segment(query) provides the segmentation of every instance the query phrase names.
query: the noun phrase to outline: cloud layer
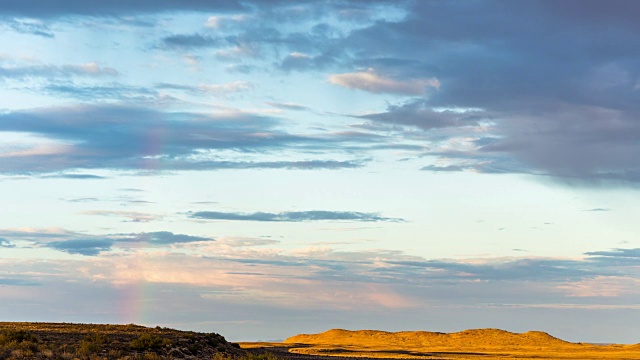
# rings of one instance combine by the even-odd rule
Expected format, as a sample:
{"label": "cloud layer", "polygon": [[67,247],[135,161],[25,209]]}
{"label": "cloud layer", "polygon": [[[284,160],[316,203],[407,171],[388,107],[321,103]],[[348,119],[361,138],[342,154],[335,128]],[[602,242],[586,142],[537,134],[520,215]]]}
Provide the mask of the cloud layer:
{"label": "cloud layer", "polygon": [[266,212],[244,213],[223,212],[209,211],[201,211],[189,213],[190,217],[198,219],[219,220],[249,221],[270,222],[291,222],[314,221],[350,221],[367,222],[390,221],[397,222],[403,219],[386,218],[374,213],[353,212],[339,211],[323,211],[315,210],[313,211],[302,211],[271,213]]}

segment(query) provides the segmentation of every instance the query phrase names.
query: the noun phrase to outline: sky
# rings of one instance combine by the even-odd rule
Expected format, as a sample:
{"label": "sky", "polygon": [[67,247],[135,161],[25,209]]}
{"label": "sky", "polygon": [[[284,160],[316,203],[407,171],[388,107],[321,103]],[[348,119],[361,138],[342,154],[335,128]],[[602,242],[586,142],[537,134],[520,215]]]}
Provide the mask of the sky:
{"label": "sky", "polygon": [[0,0],[0,249],[0,319],[4,321],[40,321],[138,324],[219,333],[229,340],[275,340],[334,328],[455,332],[471,328],[497,328],[517,332],[540,330],[569,341],[640,343],[640,91],[639,2],[630,0],[502,1],[331,1],[63,0]]}

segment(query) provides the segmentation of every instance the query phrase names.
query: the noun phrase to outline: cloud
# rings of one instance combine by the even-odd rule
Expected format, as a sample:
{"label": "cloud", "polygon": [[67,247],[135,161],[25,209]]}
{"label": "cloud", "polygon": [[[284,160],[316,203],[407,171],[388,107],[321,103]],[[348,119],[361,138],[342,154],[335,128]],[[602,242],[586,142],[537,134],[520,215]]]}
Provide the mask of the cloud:
{"label": "cloud", "polygon": [[17,19],[8,19],[4,21],[4,25],[8,27],[12,30],[19,33],[25,34],[29,34],[43,37],[48,38],[54,38],[54,35],[50,28],[44,23],[40,21],[31,19]]}
{"label": "cloud", "polygon": [[26,228],[10,228],[0,229],[0,236],[7,237],[5,238],[33,241],[40,241],[43,239],[62,239],[75,236],[80,234],[60,228],[30,228]]}
{"label": "cloud", "polygon": [[148,222],[161,220],[164,217],[160,215],[132,211],[118,211],[96,210],[83,211],[82,214],[87,215],[92,215],[114,217],[121,217],[126,218],[128,222]]}
{"label": "cloud", "polygon": [[640,279],[628,276],[597,276],[592,278],[566,283],[558,286],[557,288],[567,292],[569,297],[618,297],[624,294],[629,294],[640,295]]}
{"label": "cloud", "polygon": [[172,11],[199,11],[203,12],[232,11],[240,11],[246,8],[238,1],[229,1],[209,3],[196,0],[187,0],[183,1],[173,0],[164,0],[136,2],[122,1],[111,1],[107,2],[99,1],[52,1],[42,2],[38,0],[27,0],[20,2],[8,2],[3,4],[2,14],[43,18],[78,15],[95,17],[99,16],[106,17],[118,15],[124,15],[165,12]]}
{"label": "cloud", "polygon": [[57,241],[53,241],[46,244],[47,247],[72,254],[78,254],[88,256],[94,256],[106,251],[110,251],[115,241],[111,239],[70,239],[72,240]]}
{"label": "cloud", "polygon": [[225,238],[218,241],[221,243],[233,247],[253,247],[260,246],[275,245],[281,242],[277,240],[267,239],[243,238]]}
{"label": "cloud", "polygon": [[178,234],[167,231],[160,231],[156,232],[148,232],[124,234],[96,235],[89,235],[65,232],[57,234],[52,241],[44,241],[47,237],[44,237],[36,243],[42,246],[71,254],[77,254],[87,256],[96,256],[111,251],[115,248],[123,249],[136,248],[159,247],[168,246],[176,244],[184,244],[198,242],[205,242],[216,241],[212,238]]}
{"label": "cloud", "polygon": [[[435,313],[448,320],[454,314],[483,315],[479,322],[500,320],[493,311],[509,311],[507,324],[516,316],[531,316],[525,309],[558,309],[587,310],[591,316],[596,316],[599,310],[616,311],[636,308],[638,290],[637,261],[625,264],[601,260],[604,256],[592,255],[574,259],[527,256],[488,258],[433,259],[400,251],[377,249],[343,251],[327,246],[298,246],[260,239],[219,238],[215,241],[209,237],[160,232],[101,235],[69,233],[58,229],[44,232],[62,237],[52,241],[96,239],[108,241],[82,244],[70,242],[55,245],[61,251],[79,255],[71,259],[52,262],[48,259],[2,259],[3,278],[35,282],[49,288],[67,289],[60,284],[78,284],[78,291],[99,299],[108,294],[126,302],[121,296],[142,285],[173,298],[152,296],[144,299],[147,306],[157,310],[155,317],[165,313],[167,302],[180,304],[198,314],[212,306],[245,306],[249,309],[261,308],[253,316],[261,319],[275,311],[297,312],[315,314],[319,311],[332,322],[337,318],[358,323],[353,314],[361,314],[366,319],[373,314],[389,314],[390,325],[400,316],[412,319],[416,317],[432,318]],[[619,258],[618,252],[633,256],[633,249],[616,249],[614,258]],[[4,231],[3,236],[10,232],[26,235],[34,231]],[[93,311],[100,311],[95,302],[91,301]],[[1,297],[6,300],[13,293],[7,292]],[[19,278],[11,273],[30,274]],[[30,298],[40,299],[47,298],[29,294]],[[179,321],[187,322],[183,313]],[[67,297],[78,297],[73,291]],[[99,306],[110,307],[108,302]],[[150,247],[162,251],[149,251]]]}
{"label": "cloud", "polygon": [[429,165],[421,168],[420,170],[438,172],[457,172],[464,171],[465,168],[460,166],[455,165],[441,166]]}
{"label": "cloud", "polygon": [[29,280],[17,278],[8,278],[0,277],[0,286],[39,286],[43,284],[36,282]]}
{"label": "cloud", "polygon": [[307,111],[310,109],[309,108],[303,105],[298,104],[294,103],[285,103],[271,102],[267,102],[268,105],[281,109],[288,110],[303,111]]}
{"label": "cloud", "polygon": [[136,242],[145,244],[160,245],[166,245],[186,243],[205,241],[214,241],[214,239],[203,237],[193,236],[182,234],[176,234],[166,231],[160,231],[158,232],[154,232],[134,234],[128,234],[129,237],[122,238],[121,241],[130,242]]}
{"label": "cloud", "polygon": [[285,71],[304,71],[322,69],[335,62],[337,60],[332,56],[324,54],[313,56],[298,52],[292,52],[283,58],[279,64],[279,68]]}
{"label": "cloud", "polygon": [[223,40],[214,38],[208,36],[197,34],[183,35],[185,34],[177,34],[162,38],[162,44],[164,48],[185,49],[203,48],[210,47],[218,47],[222,46],[225,42]]}
{"label": "cloud", "polygon": [[[0,173],[43,173],[79,169],[176,170],[252,169],[259,168],[304,169],[340,169],[361,167],[365,160],[312,159],[270,160],[267,155],[273,151],[315,149],[336,149],[335,144],[341,142],[359,142],[358,138],[333,138],[290,134],[275,128],[280,123],[274,118],[235,111],[228,111],[210,114],[182,112],[164,112],[143,107],[110,104],[106,105],[86,105],[5,112],[0,115],[0,131],[35,134],[46,141],[47,146],[36,144],[18,152],[9,151],[0,155],[7,160],[14,158],[20,161],[3,161],[0,165]],[[224,159],[214,154],[224,150],[236,155]]]}
{"label": "cloud", "polygon": [[15,247],[15,244],[13,244],[8,240],[4,238],[0,238],[0,247],[3,248],[11,248]]}
{"label": "cloud", "polygon": [[96,101],[96,99],[103,101],[110,99],[137,102],[148,101],[152,99],[162,100],[160,94],[152,88],[137,87],[129,86],[116,82],[108,84],[88,86],[64,82],[66,83],[54,83],[48,84],[40,88],[35,88],[31,91],[42,93],[46,93],[58,97],[64,96],[89,102]]}
{"label": "cloud", "polygon": [[[343,86],[381,92],[385,85],[379,74],[387,74],[393,85],[405,86],[415,79],[437,79],[442,84],[436,92],[420,93],[418,86],[400,87],[398,93],[420,96],[423,110],[406,113],[405,105],[396,105],[377,115],[377,121],[414,125],[426,130],[454,125],[462,115],[451,113],[444,119],[447,109],[476,109],[486,122],[492,124],[480,132],[466,134],[479,139],[490,135],[495,142],[475,149],[460,149],[475,162],[496,168],[503,172],[536,174],[574,185],[628,185],[640,182],[640,160],[630,155],[640,151],[637,139],[640,135],[636,64],[640,58],[640,51],[627,46],[635,37],[638,26],[629,20],[628,11],[638,10],[638,5],[621,1],[604,6],[596,2],[565,1],[504,5],[496,0],[469,4],[450,2],[413,2],[404,7],[408,16],[398,21],[380,21],[349,33],[343,41],[343,46],[353,54],[352,63],[365,68],[376,68],[376,73],[363,72],[349,73],[332,81]],[[546,31],[540,31],[540,19],[544,19]],[[436,157],[446,158],[449,153],[435,153]],[[430,112],[443,109],[445,113],[439,115]],[[480,19],[472,14],[488,14]],[[425,141],[429,146],[433,140],[429,138]]]}
{"label": "cloud", "polygon": [[608,251],[597,251],[584,253],[587,255],[597,257],[602,257],[625,258],[640,258],[640,248],[628,249],[623,249],[619,248],[621,249],[616,249]]}
{"label": "cloud", "polygon": [[59,66],[47,65],[8,66],[0,66],[0,78],[22,79],[32,77],[54,78],[59,77],[84,76],[89,77],[111,77],[119,75],[118,71],[110,67],[102,67],[98,64],[94,62],[80,64],[68,64]]}
{"label": "cloud", "polygon": [[183,85],[164,83],[157,85],[158,89],[183,90],[198,94],[204,94],[223,95],[232,93],[248,91],[253,89],[253,84],[245,81],[236,81],[232,82],[219,84],[202,84],[197,86]]}
{"label": "cloud", "polygon": [[202,211],[189,213],[189,217],[198,219],[219,220],[249,221],[268,222],[292,222],[315,221],[347,221],[370,222],[388,221],[395,222],[403,221],[403,219],[382,217],[379,214],[373,213],[336,211],[300,211],[292,212],[270,213],[265,212],[245,213],[220,212],[210,211]]}
{"label": "cloud", "polygon": [[422,95],[427,87],[439,89],[441,84],[436,78],[426,79],[422,79],[398,81],[378,75],[374,69],[368,69],[367,71],[361,72],[338,74],[330,75],[329,82],[333,84],[352,89],[357,89],[374,93],[385,93],[405,95]]}
{"label": "cloud", "polygon": [[42,176],[42,178],[59,178],[64,179],[85,180],[99,180],[108,179],[108,177],[98,175],[90,174],[58,174],[54,175],[50,175]]}
{"label": "cloud", "polygon": [[362,115],[358,117],[390,125],[402,125],[411,126],[427,130],[445,128],[450,128],[475,127],[485,118],[482,112],[475,110],[461,111],[445,110],[437,111],[431,108],[425,100],[418,99],[409,101],[400,105],[389,105],[385,112]]}
{"label": "cloud", "polygon": [[515,259],[493,259],[482,261],[431,260],[425,261],[398,261],[392,260],[387,262],[393,267],[379,270],[384,273],[413,273],[416,277],[419,273],[428,278],[442,279],[495,280],[505,281],[520,280],[531,280],[555,282],[570,279],[582,279],[602,273],[603,269],[598,269],[598,273],[586,266],[585,262],[570,260],[513,258]]}

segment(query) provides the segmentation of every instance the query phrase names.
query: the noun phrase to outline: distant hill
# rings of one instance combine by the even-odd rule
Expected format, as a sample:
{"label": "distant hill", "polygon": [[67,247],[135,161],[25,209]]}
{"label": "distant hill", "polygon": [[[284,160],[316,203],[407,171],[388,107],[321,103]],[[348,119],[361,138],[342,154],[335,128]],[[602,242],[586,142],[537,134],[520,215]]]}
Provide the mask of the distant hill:
{"label": "distant hill", "polygon": [[467,348],[500,347],[552,347],[581,346],[561,340],[543,332],[533,331],[519,334],[497,329],[479,329],[469,330],[453,333],[449,333],[418,331],[390,332],[370,330],[351,331],[340,329],[334,329],[318,334],[301,334],[286,339],[283,343],[299,343],[303,344],[359,347],[366,348],[388,347],[409,348],[447,347]]}
{"label": "distant hill", "polygon": [[[497,329],[475,329],[452,333],[417,331],[389,332],[372,330],[351,331],[342,329],[333,329],[319,334],[300,334],[287,339],[281,344],[263,344],[265,348],[286,348],[289,353],[300,355],[342,357],[365,359],[450,359],[454,360],[465,359],[492,360],[512,358],[545,360],[550,359],[572,359],[576,360],[597,359],[633,359],[640,360],[640,344],[632,345],[601,345],[568,342],[539,331],[531,331],[523,333],[514,333]],[[254,347],[259,344],[242,344],[243,347]]]}

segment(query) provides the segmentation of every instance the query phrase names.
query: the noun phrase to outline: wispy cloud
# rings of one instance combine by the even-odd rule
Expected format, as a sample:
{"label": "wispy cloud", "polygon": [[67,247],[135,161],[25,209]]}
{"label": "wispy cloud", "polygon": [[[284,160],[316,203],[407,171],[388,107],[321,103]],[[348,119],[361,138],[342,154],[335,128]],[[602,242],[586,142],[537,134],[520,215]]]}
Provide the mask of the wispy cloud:
{"label": "wispy cloud", "polygon": [[[275,128],[280,123],[274,118],[240,112],[225,112],[205,115],[197,113],[180,112],[168,113],[147,108],[121,105],[78,106],[19,111],[0,114],[0,131],[20,132],[39,135],[54,142],[44,151],[23,150],[19,153],[10,152],[0,155],[6,158],[19,157],[20,161],[5,161],[0,166],[0,172],[11,173],[56,172],[74,169],[126,169],[201,170],[269,168],[292,169],[340,169],[361,167],[365,161],[361,160],[313,159],[272,160],[264,156],[266,152],[310,148],[333,148],[336,142],[355,142],[358,138],[331,138],[290,134]],[[230,160],[206,154],[213,150],[227,150],[243,156],[236,160]]]}
{"label": "wispy cloud", "polygon": [[465,168],[461,166],[454,165],[440,166],[433,165],[429,165],[421,168],[421,170],[427,171],[440,172],[457,172],[464,171]]}
{"label": "wispy cloud", "polygon": [[0,238],[0,247],[5,248],[10,248],[15,247],[15,244],[13,244],[8,240],[4,238]]}
{"label": "wispy cloud", "polygon": [[[121,234],[91,235],[58,229],[45,230],[39,229],[19,229],[15,230],[0,230],[0,234],[9,239],[25,242],[31,242],[32,248],[39,248],[44,247],[68,253],[89,256],[96,256],[114,250],[115,248],[122,249],[157,247],[165,247],[177,244],[183,244],[199,242],[208,242],[215,241],[213,238],[187,235],[164,231]],[[6,244],[10,244],[8,239]]]}
{"label": "wispy cloud", "polygon": [[31,17],[41,17],[45,18],[74,15],[90,16],[94,17],[99,16],[108,17],[116,15],[126,15],[142,13],[153,13],[171,11],[183,11],[187,10],[196,11],[229,11],[233,10],[238,11],[245,9],[243,5],[238,1],[225,1],[221,3],[203,3],[199,1],[190,0],[186,1],[162,0],[147,3],[111,2],[105,3],[98,1],[76,2],[48,2],[42,3],[32,0],[19,3],[10,2],[4,5],[2,11],[6,14]]}
{"label": "wispy cloud", "polygon": [[29,34],[39,36],[46,38],[54,38],[55,36],[51,30],[43,21],[32,19],[19,19],[14,18],[14,19],[4,21],[4,25],[14,31],[18,33],[25,34]]}
{"label": "wispy cloud", "polygon": [[209,47],[219,47],[225,43],[222,39],[218,39],[203,35],[197,34],[183,35],[185,34],[177,34],[162,38],[162,46],[166,48],[181,49],[189,49]]}
{"label": "wispy cloud", "polygon": [[131,211],[118,211],[96,210],[89,210],[81,213],[87,215],[105,216],[112,217],[119,217],[124,218],[129,222],[148,222],[161,220],[164,217],[161,215],[146,213]]}
{"label": "wispy cloud", "polygon": [[75,76],[94,77],[113,77],[119,75],[118,71],[111,67],[100,66],[98,63],[92,62],[81,64],[68,64],[59,66],[49,65],[33,65],[11,66],[0,66],[0,78],[6,78],[21,79],[29,77],[37,77],[50,78]]}
{"label": "wispy cloud", "polygon": [[281,109],[289,110],[304,111],[309,110],[309,108],[303,105],[298,104],[294,103],[283,103],[271,102],[267,102],[268,105]]}
{"label": "wispy cloud", "polygon": [[44,178],[58,178],[65,179],[86,180],[101,180],[109,178],[107,177],[98,175],[90,174],[80,174],[66,173],[68,174],[64,174],[46,175],[41,177]]}
{"label": "wispy cloud", "polygon": [[253,84],[246,81],[235,81],[233,82],[218,84],[203,84],[196,86],[172,84],[165,83],[157,85],[157,88],[161,89],[182,90],[197,94],[221,95],[252,90],[253,88]]}
{"label": "wispy cloud", "polygon": [[111,239],[89,239],[76,239],[57,241],[48,242],[46,246],[53,249],[66,252],[70,254],[78,254],[88,256],[93,256],[105,251],[110,251],[115,241]]}
{"label": "wispy cloud", "polygon": [[198,219],[219,220],[248,221],[271,222],[291,222],[314,221],[344,221],[373,222],[386,221],[399,222],[404,220],[397,218],[390,218],[381,216],[375,213],[352,212],[342,211],[323,211],[316,210],[312,211],[301,211],[272,213],[264,212],[244,213],[204,211],[189,213],[189,217]]}
{"label": "wispy cloud", "polygon": [[331,75],[328,80],[333,84],[352,89],[357,89],[374,93],[386,93],[408,95],[423,95],[427,87],[438,89],[441,82],[434,78],[428,79],[417,79],[397,81],[390,78],[384,77],[376,73],[375,69],[368,69],[367,71],[361,72],[338,74]]}

